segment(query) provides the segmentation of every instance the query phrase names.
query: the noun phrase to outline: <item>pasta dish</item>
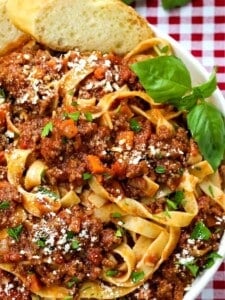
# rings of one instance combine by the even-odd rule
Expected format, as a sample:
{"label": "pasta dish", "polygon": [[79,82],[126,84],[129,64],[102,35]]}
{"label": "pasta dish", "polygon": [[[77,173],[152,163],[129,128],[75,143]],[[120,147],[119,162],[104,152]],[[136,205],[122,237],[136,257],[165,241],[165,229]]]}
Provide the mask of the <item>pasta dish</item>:
{"label": "pasta dish", "polygon": [[196,276],[214,263],[221,256],[216,252],[224,230],[225,218],[225,205],[224,183],[225,166],[221,162],[216,171],[201,152],[187,125],[187,112],[165,102],[157,102],[147,93],[131,65],[147,59],[171,56],[173,51],[167,41],[154,37],[143,42],[123,57],[111,53],[105,54],[98,52],[82,53],[77,49],[65,53],[53,52],[32,41],[20,49],[0,58],[0,250],[0,299],[167,299],[180,300]]}

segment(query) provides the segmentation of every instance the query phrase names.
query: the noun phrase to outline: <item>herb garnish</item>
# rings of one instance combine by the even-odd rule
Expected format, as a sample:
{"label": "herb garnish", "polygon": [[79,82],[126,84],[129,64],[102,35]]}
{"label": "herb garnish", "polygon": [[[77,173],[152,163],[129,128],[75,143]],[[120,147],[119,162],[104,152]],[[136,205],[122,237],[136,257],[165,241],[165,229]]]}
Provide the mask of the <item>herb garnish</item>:
{"label": "herb garnish", "polygon": [[0,100],[4,100],[0,102],[3,102],[5,100],[6,96],[4,91],[1,87],[0,90]]}
{"label": "herb garnish", "polygon": [[44,248],[46,245],[46,239],[47,238],[44,237],[40,238],[40,239],[36,241],[37,246],[41,248]]}
{"label": "herb garnish", "polygon": [[213,72],[208,81],[198,86],[192,87],[190,73],[182,61],[178,57],[172,56],[161,56],[132,64],[131,69],[135,72],[146,91],[157,103],[166,103],[171,104],[180,110],[183,110],[187,112],[187,125],[194,139],[198,144],[200,150],[206,160],[210,163],[214,170],[217,169],[224,156],[225,148],[225,122],[222,113],[214,106],[208,102],[204,101],[215,91],[217,85],[215,72]]}
{"label": "herb garnish", "polygon": [[115,233],[115,236],[118,237],[118,238],[123,237],[124,233],[124,229],[122,227],[118,227],[118,228]]}
{"label": "herb garnish", "polygon": [[47,123],[42,130],[41,135],[41,137],[47,137],[53,130],[53,124],[51,121]]}
{"label": "herb garnish", "polygon": [[83,180],[87,180],[91,179],[93,175],[90,173],[86,172],[85,174],[84,172],[82,176]]}
{"label": "herb garnish", "polygon": [[164,174],[166,171],[166,167],[162,165],[158,165],[157,167],[156,165],[155,172],[158,174]]}
{"label": "herb garnish", "polygon": [[215,260],[219,258],[223,258],[221,255],[214,251],[212,252],[206,257],[207,259],[206,263],[204,264],[204,268],[209,268],[213,266],[215,262]]}
{"label": "herb garnish", "polygon": [[135,272],[135,271],[131,273],[131,280],[135,283],[136,283],[144,279],[145,273],[143,271],[137,272],[139,271]]}
{"label": "herb garnish", "polygon": [[199,266],[193,261],[194,262],[189,262],[184,264],[185,267],[189,270],[191,274],[195,277],[197,276],[199,270]]}
{"label": "herb garnish", "polygon": [[8,201],[2,201],[0,204],[0,210],[4,210],[9,208],[10,206],[10,202]]}
{"label": "herb garnish", "polygon": [[162,5],[164,9],[172,9],[174,8],[183,6],[190,2],[192,0],[162,0]]}
{"label": "herb garnish", "polygon": [[118,212],[114,212],[113,214],[112,212],[112,218],[121,218],[122,216],[122,214]]}
{"label": "herb garnish", "polygon": [[21,224],[15,227],[9,228],[7,230],[8,235],[15,240],[18,241],[23,229],[23,225]]}
{"label": "herb garnish", "polygon": [[85,112],[84,115],[86,119],[88,122],[92,122],[93,120],[93,116],[91,112]]}
{"label": "herb garnish", "polygon": [[184,193],[181,191],[176,191],[176,192],[169,196],[169,197],[166,201],[167,205],[169,210],[175,210],[179,209],[179,208],[181,205],[184,199]]}
{"label": "herb garnish", "polygon": [[210,231],[202,221],[198,221],[200,222],[197,222],[190,236],[191,239],[200,240],[209,240],[211,236],[211,232]]}
{"label": "herb garnish", "polygon": [[106,271],[106,276],[111,277],[113,277],[117,275],[118,274],[118,270],[112,269]]}
{"label": "herb garnish", "polygon": [[69,113],[65,113],[64,116],[73,120],[74,121],[78,121],[80,116],[80,112],[76,111],[78,112]]}
{"label": "herb garnish", "polygon": [[71,242],[71,247],[73,250],[77,250],[80,246],[80,242],[76,239],[73,239]]}
{"label": "herb garnish", "polygon": [[41,195],[46,195],[46,196],[51,198],[55,200],[58,200],[59,198],[59,197],[56,193],[52,191],[48,188],[43,186],[39,186],[38,189],[38,193],[43,194]]}
{"label": "herb garnish", "polygon": [[75,284],[79,283],[79,279],[75,276],[73,276],[66,284],[68,288],[72,288]]}
{"label": "herb garnish", "polygon": [[136,119],[132,118],[131,120],[130,118],[129,124],[130,122],[130,127],[132,131],[137,132],[141,131],[141,125],[140,124]]}

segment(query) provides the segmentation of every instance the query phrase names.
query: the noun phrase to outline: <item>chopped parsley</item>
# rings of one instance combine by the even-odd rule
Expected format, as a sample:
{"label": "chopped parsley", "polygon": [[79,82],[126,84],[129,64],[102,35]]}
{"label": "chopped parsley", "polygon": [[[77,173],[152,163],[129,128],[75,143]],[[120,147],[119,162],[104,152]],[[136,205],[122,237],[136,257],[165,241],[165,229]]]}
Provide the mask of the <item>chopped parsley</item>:
{"label": "chopped parsley", "polygon": [[80,116],[80,112],[76,111],[78,112],[69,113],[65,113],[65,117],[72,119],[74,121],[78,121]]}
{"label": "chopped parsley", "polygon": [[37,246],[41,248],[44,248],[46,245],[46,239],[47,238],[44,237],[40,238],[40,239],[36,241]]}
{"label": "chopped parsley", "polygon": [[46,195],[46,196],[55,200],[58,200],[59,198],[59,197],[56,193],[52,191],[48,188],[41,186],[39,186],[38,189],[38,193],[43,194],[41,195]]}
{"label": "chopped parsley", "polygon": [[202,221],[198,221],[200,222],[197,222],[190,236],[191,239],[200,240],[209,240],[211,236],[211,232],[210,231]]}
{"label": "chopped parsley", "polygon": [[93,117],[92,113],[89,112],[85,112],[84,115],[86,119],[88,122],[92,122],[93,121]]}
{"label": "chopped parsley", "polygon": [[121,218],[122,216],[122,214],[118,212],[114,212],[113,214],[112,212],[112,218]]}
{"label": "chopped parsley", "polygon": [[0,88],[0,99],[5,100],[6,96],[4,90]]}
{"label": "chopped parsley", "polygon": [[112,269],[106,271],[106,276],[111,277],[113,277],[117,275],[118,274],[118,270]]}
{"label": "chopped parsley", "polygon": [[215,251],[211,252],[209,255],[208,254],[206,258],[207,258],[205,265],[204,263],[204,268],[208,269],[209,268],[213,266],[215,262],[216,259],[223,258],[222,256]]}
{"label": "chopped parsley", "polygon": [[84,172],[82,176],[83,180],[88,180],[92,178],[92,174],[87,172],[85,174]]}
{"label": "chopped parsley", "polygon": [[68,288],[72,288],[75,284],[79,283],[79,279],[75,276],[73,276],[66,284]]}
{"label": "chopped parsley", "polygon": [[74,236],[75,235],[73,231],[68,231],[67,230],[66,235],[67,240],[71,240]]}
{"label": "chopped parsley", "polygon": [[10,202],[8,201],[2,201],[0,204],[0,210],[4,210],[9,208],[10,206]]}
{"label": "chopped parsley", "polygon": [[15,227],[9,228],[7,230],[8,235],[15,240],[18,241],[23,229],[23,225],[21,224]]}
{"label": "chopped parsley", "polygon": [[165,166],[159,165],[155,168],[155,172],[158,174],[163,174],[167,171],[166,170]]}
{"label": "chopped parsley", "polygon": [[135,283],[136,283],[144,279],[145,273],[142,271],[138,272],[137,270],[135,273],[135,271],[131,273],[131,280]]}
{"label": "chopped parsley", "polygon": [[140,124],[136,119],[132,118],[132,120],[131,118],[129,122],[130,124],[130,129],[135,132],[140,132],[141,130],[142,129]]}
{"label": "chopped parsley", "polygon": [[115,235],[115,236],[119,238],[122,237],[123,237],[124,233],[124,229],[121,227],[120,227],[116,230]]}
{"label": "chopped parsley", "polygon": [[41,137],[47,137],[53,130],[53,124],[51,121],[47,123],[42,130],[41,135]]}
{"label": "chopped parsley", "polygon": [[191,274],[195,277],[197,276],[199,270],[199,266],[194,262],[190,262],[183,265],[189,270]]}
{"label": "chopped parsley", "polygon": [[181,206],[184,199],[184,192],[182,191],[176,191],[176,192],[170,195],[169,197],[170,198],[166,200],[166,203],[169,210],[175,210],[179,209],[180,205]]}
{"label": "chopped parsley", "polygon": [[73,239],[71,242],[71,247],[73,250],[77,250],[80,246],[80,242],[76,239]]}

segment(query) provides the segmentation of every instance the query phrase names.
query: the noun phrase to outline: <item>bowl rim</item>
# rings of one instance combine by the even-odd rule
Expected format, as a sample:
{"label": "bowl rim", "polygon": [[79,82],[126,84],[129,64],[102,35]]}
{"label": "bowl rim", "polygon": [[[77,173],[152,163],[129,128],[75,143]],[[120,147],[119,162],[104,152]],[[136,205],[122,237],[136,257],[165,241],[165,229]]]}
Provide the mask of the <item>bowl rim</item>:
{"label": "bowl rim", "polygon": [[[170,43],[176,56],[182,59],[182,60],[187,67],[190,72],[192,80],[192,83],[199,84],[205,81],[209,78],[209,73],[193,55],[183,47],[181,43],[178,42],[166,33],[163,32],[155,26],[151,24],[149,24],[155,35],[156,36],[166,40]],[[222,263],[225,256],[225,233],[224,233],[219,246],[218,253],[223,257],[216,260],[212,267],[208,269],[203,272],[195,279],[191,285],[189,290],[185,294],[183,300],[195,300],[213,277],[219,268]],[[225,117],[225,100],[223,95],[218,87],[209,99],[223,114]]]}

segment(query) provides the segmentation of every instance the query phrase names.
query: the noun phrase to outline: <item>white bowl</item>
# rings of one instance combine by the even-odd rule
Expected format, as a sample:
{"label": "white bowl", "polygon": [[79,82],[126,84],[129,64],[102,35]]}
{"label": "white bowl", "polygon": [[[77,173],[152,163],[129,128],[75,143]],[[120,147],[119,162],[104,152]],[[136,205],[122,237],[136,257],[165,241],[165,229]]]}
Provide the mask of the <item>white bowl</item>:
{"label": "white bowl", "polygon": [[[209,77],[208,73],[200,63],[187,51],[176,41],[173,38],[162,32],[159,29],[152,25],[150,25],[155,34],[155,35],[168,41],[171,45],[174,51],[176,56],[180,58],[184,63],[190,72],[191,74],[192,82],[193,86],[201,83],[206,81]],[[217,259],[213,266],[209,269],[204,272],[199,276],[196,279],[191,286],[189,291],[184,296],[183,300],[194,300],[201,292],[210,280],[211,280],[221,264],[223,259]],[[212,102],[225,116],[225,100],[220,90],[218,88],[210,98],[210,102]],[[218,253],[225,258],[225,233],[221,241]]]}

